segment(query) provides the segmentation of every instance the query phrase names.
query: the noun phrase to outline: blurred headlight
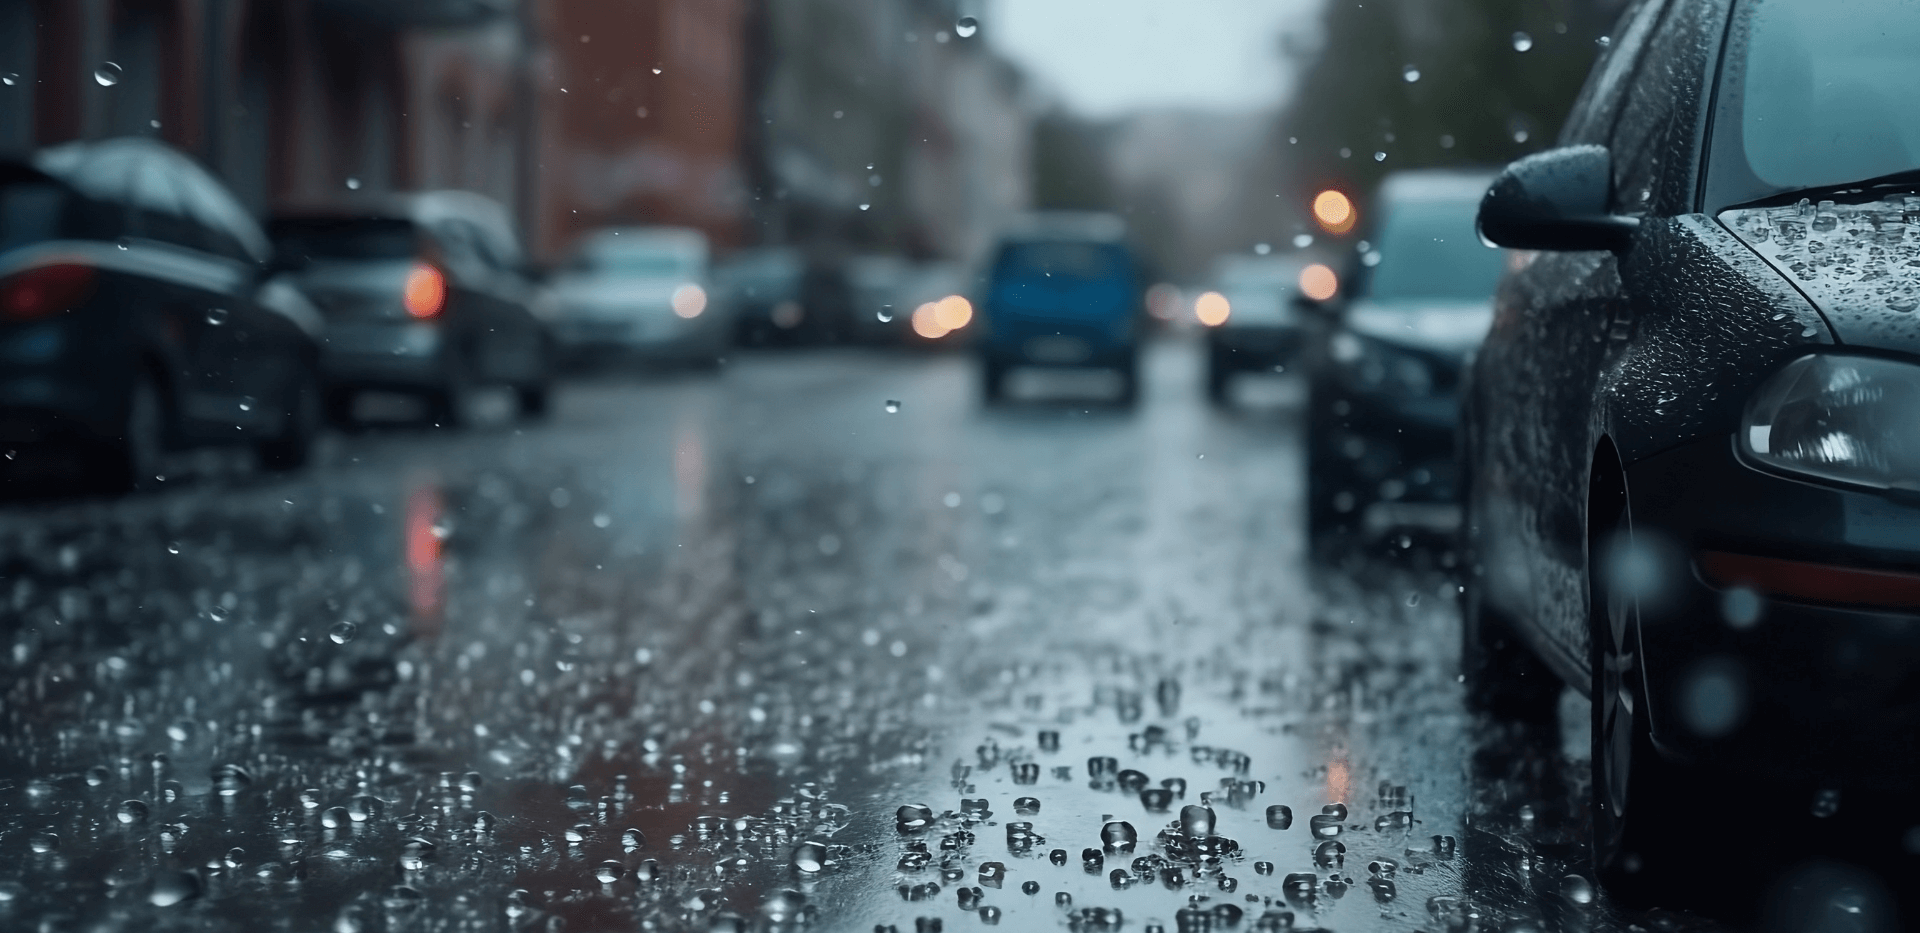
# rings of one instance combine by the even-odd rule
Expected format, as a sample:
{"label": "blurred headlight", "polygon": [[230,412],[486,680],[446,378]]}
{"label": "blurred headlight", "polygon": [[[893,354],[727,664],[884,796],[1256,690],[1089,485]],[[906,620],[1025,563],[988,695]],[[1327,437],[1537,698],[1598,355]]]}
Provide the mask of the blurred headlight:
{"label": "blurred headlight", "polygon": [[697,284],[688,283],[677,288],[671,296],[671,307],[676,316],[685,319],[695,318],[705,310],[707,303],[707,296],[705,290]]}
{"label": "blurred headlight", "polygon": [[1363,392],[1395,395],[1424,396],[1433,392],[1436,380],[1432,364],[1417,354],[1396,348],[1384,342],[1360,336],[1347,330],[1332,335],[1330,346],[1331,354],[1349,384]]}
{"label": "blurred headlight", "polygon": [[1231,304],[1224,295],[1216,291],[1209,291],[1199,295],[1195,302],[1195,314],[1198,321],[1207,327],[1215,327],[1226,323],[1231,314]]}
{"label": "blurred headlight", "polygon": [[1819,354],[1797,358],[1765,383],[1747,406],[1738,445],[1747,457],[1763,466],[1828,481],[1881,489],[1920,491],[1920,366],[1880,358]]}

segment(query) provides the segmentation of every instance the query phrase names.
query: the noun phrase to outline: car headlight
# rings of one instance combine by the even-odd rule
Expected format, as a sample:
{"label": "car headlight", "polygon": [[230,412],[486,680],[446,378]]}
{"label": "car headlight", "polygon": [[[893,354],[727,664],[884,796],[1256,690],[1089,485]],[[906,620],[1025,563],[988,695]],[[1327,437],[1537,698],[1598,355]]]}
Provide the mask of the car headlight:
{"label": "car headlight", "polygon": [[1827,481],[1891,490],[1920,491],[1920,365],[1870,357],[1816,354],[1794,360],[1762,385],[1747,407],[1739,440],[1740,451],[1760,465]]}
{"label": "car headlight", "polygon": [[1330,347],[1331,355],[1353,387],[1364,392],[1399,395],[1426,396],[1434,390],[1436,380],[1433,368],[1429,362],[1417,354],[1399,349],[1380,341],[1360,336],[1348,331],[1342,331],[1332,336]]}

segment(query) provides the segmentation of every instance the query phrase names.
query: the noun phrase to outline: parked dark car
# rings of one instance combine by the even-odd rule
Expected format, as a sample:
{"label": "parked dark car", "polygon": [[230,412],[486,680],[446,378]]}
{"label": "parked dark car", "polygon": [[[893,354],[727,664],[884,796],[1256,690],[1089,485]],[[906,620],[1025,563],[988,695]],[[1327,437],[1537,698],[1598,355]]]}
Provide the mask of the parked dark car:
{"label": "parked dark car", "polygon": [[[1464,664],[1473,696],[1488,709],[1525,716],[1560,677],[1593,699],[1592,810],[1595,867],[1617,895],[1633,898],[1658,878],[1681,879],[1706,890],[1751,890],[1769,883],[1753,856],[1802,852],[1800,832],[1855,813],[1860,834],[1846,849],[1910,881],[1915,841],[1908,803],[1920,763],[1920,318],[1920,116],[1894,99],[1909,88],[1920,40],[1920,10],[1906,3],[1809,0],[1651,0],[1633,5],[1578,102],[1557,148],[1514,163],[1495,182],[1479,212],[1488,239],[1525,253],[1500,290],[1491,331],[1472,369],[1464,424],[1470,562]],[[1671,843],[1668,833],[1720,814],[1751,813],[1766,847],[1717,840],[1739,868]],[[1849,928],[1893,929],[1869,885],[1859,889]]]}
{"label": "parked dark car", "polygon": [[1415,534],[1451,539],[1458,526],[1456,447],[1461,372],[1490,322],[1492,294],[1502,269],[1503,254],[1482,244],[1474,230],[1474,214],[1490,176],[1469,172],[1423,171],[1390,175],[1375,198],[1378,221],[1345,277],[1346,294],[1333,306],[1308,353],[1308,520],[1310,540],[1318,547],[1379,540],[1388,535]]}
{"label": "parked dark car", "polygon": [[981,362],[983,396],[990,402],[1002,398],[1008,373],[1017,367],[1099,368],[1116,371],[1120,377],[1119,402],[1133,404],[1139,393],[1138,356],[1144,321],[1143,290],[1138,264],[1125,239],[1125,228],[1120,219],[1106,215],[1053,214],[1036,216],[1001,241],[989,268],[980,329],[974,334]]}
{"label": "parked dark car", "polygon": [[741,346],[792,346],[842,344],[857,338],[852,320],[856,298],[844,260],[828,255],[807,256],[797,250],[778,248],[748,252],[734,257],[715,273],[733,300],[734,341]]}
{"label": "parked dark car", "polygon": [[1308,261],[1300,256],[1232,256],[1221,259],[1214,277],[1218,291],[1203,294],[1195,301],[1195,313],[1206,330],[1207,353],[1206,390],[1209,401],[1218,406],[1230,404],[1233,377],[1243,373],[1272,372],[1294,362],[1306,334],[1299,306],[1299,278]]}
{"label": "parked dark car", "polygon": [[496,202],[470,192],[442,191],[357,200],[348,204],[283,213],[269,223],[278,264],[288,269],[326,318],[323,359],[330,411],[337,420],[355,420],[357,402],[368,390],[410,394],[427,401],[427,414],[436,424],[455,425],[470,421],[476,388],[510,386],[524,415],[539,416],[547,411],[556,353],[549,326],[554,298],[530,277],[510,218]]}
{"label": "parked dark car", "polygon": [[9,451],[4,475],[28,486],[66,478],[119,490],[160,483],[166,452],[189,447],[250,442],[267,468],[288,469],[304,464],[322,422],[317,364],[318,316],[297,291],[267,273],[268,241],[252,218],[224,187],[191,159],[155,141],[130,138],[57,145],[22,161],[0,162],[0,445]]}

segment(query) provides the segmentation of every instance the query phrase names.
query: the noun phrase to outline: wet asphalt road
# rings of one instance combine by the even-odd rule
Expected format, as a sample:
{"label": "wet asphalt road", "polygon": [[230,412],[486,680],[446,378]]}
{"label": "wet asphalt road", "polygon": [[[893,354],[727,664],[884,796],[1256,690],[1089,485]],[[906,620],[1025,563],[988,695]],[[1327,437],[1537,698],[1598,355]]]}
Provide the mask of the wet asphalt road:
{"label": "wet asphalt road", "polygon": [[[1299,386],[1283,379],[1254,386],[1252,405],[1226,415],[1201,404],[1197,348],[1168,343],[1150,355],[1144,403],[1129,413],[1070,398],[983,410],[968,359],[842,352],[744,355],[717,376],[589,380],[562,393],[551,421],[450,434],[399,428],[336,438],[319,467],[291,479],[238,475],[175,479],[167,492],[125,501],[15,507],[1,513],[0,926],[10,929],[403,930],[799,929],[1068,928],[1427,930],[1485,928],[1591,929],[1618,925],[1573,870],[1582,856],[1572,760],[1584,736],[1516,739],[1467,718],[1458,692],[1455,591],[1439,553],[1399,549],[1341,572],[1309,569],[1300,532]],[[1216,817],[1212,838],[1161,832],[1205,803]],[[1138,841],[1099,852],[1108,820],[1129,824]]]}

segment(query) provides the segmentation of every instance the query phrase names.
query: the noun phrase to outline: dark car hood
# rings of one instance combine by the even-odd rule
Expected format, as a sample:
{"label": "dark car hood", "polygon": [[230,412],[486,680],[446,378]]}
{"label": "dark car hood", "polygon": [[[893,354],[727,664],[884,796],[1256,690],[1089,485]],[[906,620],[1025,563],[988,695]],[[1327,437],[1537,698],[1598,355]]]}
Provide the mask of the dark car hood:
{"label": "dark car hood", "polygon": [[1447,357],[1463,358],[1477,348],[1485,338],[1492,321],[1491,300],[1471,301],[1436,299],[1428,301],[1358,302],[1344,315],[1343,324],[1347,329],[1369,337]]}
{"label": "dark car hood", "polygon": [[1904,352],[1920,352],[1920,264],[1920,197],[1897,195],[1862,204],[1812,204],[1730,209],[1720,213],[1718,221],[1804,294],[1832,326],[1839,343]]}

